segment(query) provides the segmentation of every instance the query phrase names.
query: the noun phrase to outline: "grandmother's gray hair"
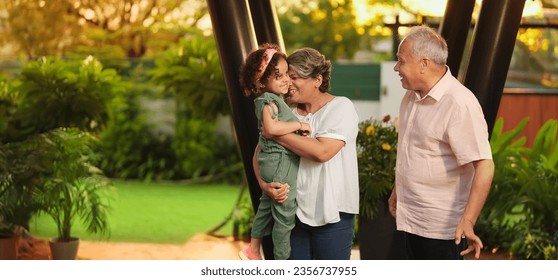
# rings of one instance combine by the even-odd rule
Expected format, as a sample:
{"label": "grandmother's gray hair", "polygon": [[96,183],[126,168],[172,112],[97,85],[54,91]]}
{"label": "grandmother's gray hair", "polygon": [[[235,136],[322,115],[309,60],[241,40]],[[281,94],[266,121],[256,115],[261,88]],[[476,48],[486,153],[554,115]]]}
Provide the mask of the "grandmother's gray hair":
{"label": "grandmother's gray hair", "polygon": [[328,91],[330,87],[331,74],[332,64],[330,60],[326,59],[326,57],[318,51],[312,48],[304,47],[296,50],[287,57],[287,61],[289,65],[289,69],[295,72],[300,77],[305,79],[308,78],[317,78],[320,74],[322,77],[322,83],[319,88],[320,92],[324,93]]}
{"label": "grandmother's gray hair", "polygon": [[412,26],[402,42],[407,41],[412,41],[412,46],[411,50],[414,57],[419,58],[427,58],[439,65],[444,65],[447,63],[448,49],[445,39],[434,30],[426,25]]}

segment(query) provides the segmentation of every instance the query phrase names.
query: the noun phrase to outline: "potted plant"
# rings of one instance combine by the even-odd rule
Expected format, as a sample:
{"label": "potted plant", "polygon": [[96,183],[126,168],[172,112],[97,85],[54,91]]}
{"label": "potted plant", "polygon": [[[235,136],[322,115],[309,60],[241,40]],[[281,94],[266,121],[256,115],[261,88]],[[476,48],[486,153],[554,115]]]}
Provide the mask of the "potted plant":
{"label": "potted plant", "polygon": [[36,138],[32,137],[21,141],[8,143],[0,143],[0,244],[0,259],[13,259],[17,258],[19,236],[17,233],[29,228],[29,222],[32,216],[43,207],[33,198],[43,181],[44,170],[50,165],[44,159],[45,154],[39,142]]}
{"label": "potted plant", "polygon": [[387,114],[382,120],[370,119],[363,121],[359,124],[359,132],[357,138],[357,152],[359,171],[359,180],[360,194],[358,224],[358,240],[361,259],[404,259],[402,233],[396,231],[395,220],[387,210],[387,201],[395,182],[395,170],[397,139],[398,135],[397,128],[397,120],[393,120]]}
{"label": "potted plant", "polygon": [[[14,233],[14,224],[9,218],[15,209],[6,204],[12,201],[7,198],[7,191],[12,187],[11,177],[7,171],[9,166],[8,159],[8,149],[2,140],[0,144],[0,259],[16,259],[17,249],[16,243],[17,239]],[[3,77],[0,77],[0,139],[2,139],[7,126],[7,119],[8,113],[12,106],[8,101],[6,96],[8,91],[8,85]]]}
{"label": "potted plant", "polygon": [[80,239],[72,235],[72,226],[78,217],[86,226],[87,232],[105,234],[109,228],[107,222],[109,207],[108,189],[110,182],[98,170],[91,165],[89,156],[92,154],[88,144],[91,139],[89,135],[76,129],[58,129],[48,134],[51,144],[51,149],[53,161],[52,177],[48,178],[38,197],[41,204],[45,206],[42,211],[52,217],[57,227],[57,236],[50,240],[52,259],[76,259]]}
{"label": "potted plant", "polygon": [[[10,221],[8,217],[13,213],[12,209],[8,209],[3,200],[0,203],[0,260],[13,260],[17,259],[17,252],[18,248],[17,244],[18,238],[15,232],[15,225]],[[0,188],[3,188],[3,182],[0,182],[1,185]],[[1,193],[0,198],[2,198]]]}
{"label": "potted plant", "polygon": [[71,215],[54,221],[60,224],[67,223],[58,228],[67,229],[76,215],[90,222],[88,230],[95,232],[103,232],[106,228],[106,204],[100,193],[108,182],[90,165],[90,151],[87,145],[91,137],[77,129],[65,129],[59,127],[74,127],[86,131],[98,131],[104,127],[108,119],[107,105],[117,91],[122,89],[119,76],[113,69],[103,70],[101,64],[91,56],[79,63],[51,58],[44,58],[26,63],[22,69],[18,80],[10,81],[0,77],[0,166],[0,183],[3,191],[0,195],[4,219],[8,221],[17,216],[17,224],[28,230],[31,216],[38,211],[60,217],[61,205],[72,205],[71,209],[62,213]]}
{"label": "potted plant", "polygon": [[0,259],[8,260],[13,260],[17,259],[19,247],[19,236],[20,228],[24,227],[28,221],[28,219],[37,209],[33,202],[25,196],[27,188],[22,188],[25,190],[17,190],[13,184],[8,180],[2,180],[0,183]]}

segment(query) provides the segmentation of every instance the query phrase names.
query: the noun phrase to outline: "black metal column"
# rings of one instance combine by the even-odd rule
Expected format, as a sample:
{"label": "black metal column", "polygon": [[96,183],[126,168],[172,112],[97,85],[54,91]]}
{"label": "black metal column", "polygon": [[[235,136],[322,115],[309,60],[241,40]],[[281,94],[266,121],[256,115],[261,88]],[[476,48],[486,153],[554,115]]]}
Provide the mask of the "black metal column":
{"label": "black metal column", "polygon": [[474,30],[472,47],[470,59],[464,70],[464,85],[468,87],[477,97],[483,109],[488,126],[489,131],[489,135],[491,135],[497,114],[507,75],[516,39],[522,16],[522,12],[525,4],[525,0],[483,0],[479,18]]}
{"label": "black metal column", "polygon": [[[251,15],[254,29],[257,37],[258,44],[269,43],[273,43],[278,44],[282,51],[286,52],[278,19],[275,9],[270,0],[248,0]],[[273,243],[271,238],[268,236],[263,238],[262,243],[263,252],[266,259],[273,259]]]}
{"label": "black metal column", "polygon": [[447,64],[451,70],[452,74],[456,77],[458,76],[468,34],[471,27],[471,21],[473,9],[475,4],[475,0],[447,0],[446,9],[441,23],[439,27],[439,33],[447,40],[449,55]]}
{"label": "black metal column", "polygon": [[243,95],[243,91],[239,83],[239,70],[248,52],[258,47],[255,34],[249,14],[249,9],[246,1],[230,0],[207,0],[213,28],[213,32],[217,43],[222,68],[226,84],[237,139],[238,139],[253,204],[256,210],[261,194],[261,189],[260,189],[252,168],[252,158],[254,150],[257,144],[258,132],[253,102]]}
{"label": "black metal column", "polygon": [[[236,134],[239,144],[252,203],[254,210],[258,208],[260,198],[262,193],[252,168],[252,159],[254,150],[257,144],[258,138],[257,120],[255,116],[255,108],[252,100],[245,97],[239,83],[239,70],[247,55],[250,51],[256,49],[258,45],[249,10],[248,0],[206,0],[208,6],[213,28],[213,32],[216,40],[230,104]],[[273,259],[273,246],[270,238],[266,237],[263,244],[265,259]]]}
{"label": "black metal column", "polygon": [[278,18],[275,9],[270,0],[248,0],[253,23],[257,38],[258,44],[266,43],[273,43],[278,44],[283,52],[286,52],[280,27]]}

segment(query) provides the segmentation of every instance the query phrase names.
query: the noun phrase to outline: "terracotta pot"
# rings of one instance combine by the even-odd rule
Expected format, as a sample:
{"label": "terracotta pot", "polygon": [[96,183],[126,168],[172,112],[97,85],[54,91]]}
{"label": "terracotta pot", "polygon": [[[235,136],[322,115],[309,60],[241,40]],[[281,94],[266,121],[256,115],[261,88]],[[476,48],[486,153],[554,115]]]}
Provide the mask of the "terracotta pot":
{"label": "terracotta pot", "polygon": [[49,242],[51,253],[51,258],[54,260],[76,260],[79,244],[79,238],[72,237],[71,240],[66,242],[58,241],[58,238],[52,238]]}
{"label": "terracotta pot", "polygon": [[6,236],[0,235],[0,260],[17,260],[18,243],[19,237],[14,235],[8,236]]}

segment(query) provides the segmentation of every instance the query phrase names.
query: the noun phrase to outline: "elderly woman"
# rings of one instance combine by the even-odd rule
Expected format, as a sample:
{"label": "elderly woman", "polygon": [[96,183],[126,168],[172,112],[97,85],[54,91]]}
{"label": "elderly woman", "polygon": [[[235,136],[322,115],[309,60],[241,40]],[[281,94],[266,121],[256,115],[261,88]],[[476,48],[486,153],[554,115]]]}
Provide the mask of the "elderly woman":
{"label": "elderly woman", "polygon": [[[310,124],[312,133],[309,137],[291,134],[271,138],[301,157],[298,174],[296,199],[298,206],[296,214],[296,224],[291,234],[291,259],[349,260],[354,234],[354,220],[359,208],[359,193],[356,144],[359,120],[354,105],[348,98],[335,96],[329,93],[332,63],[315,49],[303,48],[297,50],[288,56],[290,83],[288,102],[294,104],[293,111],[299,120]],[[262,190],[278,203],[284,202],[288,194],[288,186],[276,182],[266,183],[258,177]],[[256,175],[259,168],[257,162],[253,162]]]}

